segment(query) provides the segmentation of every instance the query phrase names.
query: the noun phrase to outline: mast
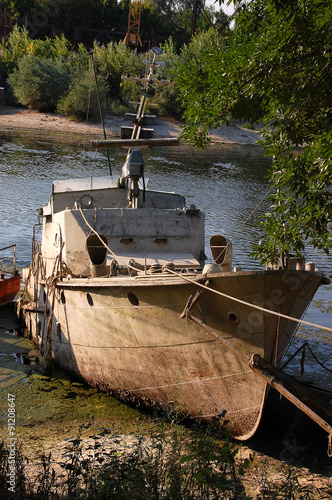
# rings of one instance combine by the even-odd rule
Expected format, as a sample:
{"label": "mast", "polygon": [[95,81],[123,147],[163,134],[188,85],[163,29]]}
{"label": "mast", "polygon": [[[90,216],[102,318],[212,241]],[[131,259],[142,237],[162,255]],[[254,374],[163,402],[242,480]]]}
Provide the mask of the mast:
{"label": "mast", "polygon": [[143,61],[147,64],[149,64],[149,72],[145,78],[134,77],[128,76],[122,76],[122,80],[128,80],[132,81],[141,82],[145,84],[141,90],[141,98],[137,114],[134,120],[134,126],[132,134],[131,139],[139,139],[140,135],[141,128],[143,123],[144,112],[147,100],[155,95],[155,91],[153,87],[153,83],[163,84],[167,84],[171,82],[168,80],[163,80],[153,79],[154,74],[156,66],[164,65],[162,61],[157,62],[157,56],[161,55],[164,51],[159,47],[152,47],[153,57],[152,61]]}
{"label": "mast", "polygon": [[166,63],[157,61],[157,56],[161,55],[164,51],[159,47],[152,47],[153,56],[152,60],[144,61],[149,67],[146,77],[140,77],[122,76],[122,79],[131,81],[140,82],[144,84],[141,90],[141,98],[136,116],[133,121],[134,126],[132,132],[131,139],[118,141],[100,140],[91,142],[96,148],[117,146],[129,146],[125,162],[122,168],[122,174],[119,180],[118,184],[121,189],[126,187],[126,180],[130,181],[129,194],[132,208],[138,208],[140,190],[139,185],[140,178],[143,182],[143,200],[145,191],[144,178],[144,160],[140,150],[132,150],[131,146],[136,147],[158,145],[178,145],[178,139],[140,139],[140,134],[143,122],[145,106],[148,98],[155,96],[154,83],[167,84],[171,81],[154,78],[156,67]]}
{"label": "mast", "polygon": [[[145,84],[141,90],[141,98],[136,117],[133,122],[134,125],[132,133],[131,140],[135,141],[139,140],[141,129],[143,124],[144,112],[146,104],[148,98],[155,95],[153,84],[160,81],[153,78],[156,66],[165,64],[162,62],[157,62],[157,56],[161,55],[164,51],[159,47],[152,47],[153,57],[152,61],[143,61],[147,64],[149,64],[149,72],[145,78],[135,78],[135,80]],[[138,208],[139,194],[139,181],[141,177],[143,180],[143,190],[144,188],[144,161],[141,152],[130,148],[129,147],[125,163],[122,169],[122,175],[119,181],[120,186],[124,185],[124,179],[130,179],[130,191],[132,199],[132,208]],[[132,77],[128,76],[122,76],[122,80],[132,80]],[[162,83],[169,83],[168,79],[161,82]]]}

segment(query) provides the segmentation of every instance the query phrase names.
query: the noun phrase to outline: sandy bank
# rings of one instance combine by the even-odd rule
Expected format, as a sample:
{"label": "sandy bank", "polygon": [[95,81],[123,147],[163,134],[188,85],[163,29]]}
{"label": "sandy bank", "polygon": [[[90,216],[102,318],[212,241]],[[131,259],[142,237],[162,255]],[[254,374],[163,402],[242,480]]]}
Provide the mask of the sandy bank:
{"label": "sandy bank", "polygon": [[[22,130],[44,132],[57,134],[76,135],[103,136],[101,125],[89,123],[73,121],[54,113],[42,113],[35,111],[26,109],[4,106],[0,106],[0,131],[4,132]],[[259,132],[242,128],[239,126],[231,127],[223,126],[211,132],[212,143],[222,144],[254,145],[260,138]],[[181,133],[183,122],[168,118],[157,118],[156,124],[153,126],[154,132],[154,137],[177,137]],[[130,125],[130,120],[124,117],[119,117],[109,115],[105,117],[105,125],[108,137],[120,137],[121,126]]]}

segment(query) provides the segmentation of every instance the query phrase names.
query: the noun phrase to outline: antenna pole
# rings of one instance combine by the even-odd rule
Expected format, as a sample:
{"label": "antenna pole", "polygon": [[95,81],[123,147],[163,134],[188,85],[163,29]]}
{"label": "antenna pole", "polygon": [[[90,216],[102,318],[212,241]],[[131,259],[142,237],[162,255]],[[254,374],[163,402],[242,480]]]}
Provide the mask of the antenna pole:
{"label": "antenna pole", "polygon": [[[106,132],[105,127],[102,110],[101,104],[100,97],[98,82],[96,74],[95,64],[94,59],[92,51],[91,53],[92,65],[94,76],[96,88],[97,99],[99,110],[101,122],[103,130],[104,139],[106,140]],[[106,148],[106,150],[108,165],[110,174],[112,177],[112,172],[111,168],[110,159],[108,148]]]}

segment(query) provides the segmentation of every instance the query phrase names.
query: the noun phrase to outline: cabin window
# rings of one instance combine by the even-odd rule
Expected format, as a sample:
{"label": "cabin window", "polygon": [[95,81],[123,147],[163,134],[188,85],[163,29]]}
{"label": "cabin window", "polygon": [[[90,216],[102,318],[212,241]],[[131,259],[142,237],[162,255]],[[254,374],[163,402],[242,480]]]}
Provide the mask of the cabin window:
{"label": "cabin window", "polygon": [[129,301],[132,305],[137,306],[139,305],[139,301],[137,297],[134,293],[130,292],[129,291],[127,296]]}
{"label": "cabin window", "polygon": [[63,290],[62,289],[60,296],[61,303],[64,305],[66,304],[66,300],[65,295]]}
{"label": "cabin window", "polygon": [[122,237],[119,239],[120,243],[121,243],[126,245],[133,242],[133,238],[129,237]]}
{"label": "cabin window", "polygon": [[93,299],[90,293],[87,293],[86,295],[87,301],[90,306],[93,306],[94,304]]}

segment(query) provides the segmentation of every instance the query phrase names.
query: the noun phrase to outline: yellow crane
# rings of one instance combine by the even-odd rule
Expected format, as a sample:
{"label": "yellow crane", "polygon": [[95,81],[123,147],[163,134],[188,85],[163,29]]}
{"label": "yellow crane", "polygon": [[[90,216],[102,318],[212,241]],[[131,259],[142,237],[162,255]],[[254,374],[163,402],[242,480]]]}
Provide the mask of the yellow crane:
{"label": "yellow crane", "polygon": [[138,45],[142,47],[142,44],[139,33],[140,29],[141,4],[141,0],[135,1],[130,0],[129,9],[128,24],[128,28],[127,33],[123,41],[123,44],[127,44],[128,46],[132,46],[137,47]]}

